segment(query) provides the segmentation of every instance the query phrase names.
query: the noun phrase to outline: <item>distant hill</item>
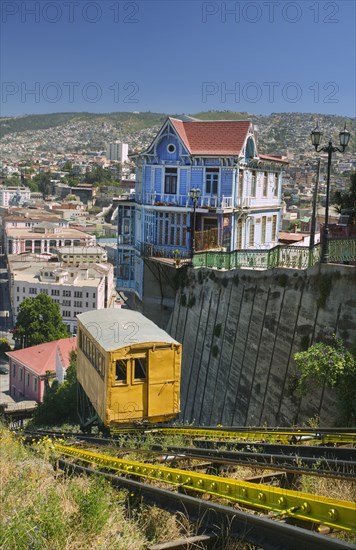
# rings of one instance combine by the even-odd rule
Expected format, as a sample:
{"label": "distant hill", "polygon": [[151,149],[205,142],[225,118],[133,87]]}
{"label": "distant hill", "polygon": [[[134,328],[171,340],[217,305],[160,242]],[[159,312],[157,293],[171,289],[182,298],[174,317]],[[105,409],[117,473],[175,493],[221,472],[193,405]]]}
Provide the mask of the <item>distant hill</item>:
{"label": "distant hill", "polygon": [[[59,113],[0,118],[0,151],[4,159],[24,158],[51,153],[85,152],[99,150],[104,150],[108,141],[121,140],[129,143],[130,151],[144,148],[148,145],[168,115],[164,113],[144,112],[117,112],[100,114],[74,112],[76,113]],[[355,155],[356,143],[356,124],[353,118],[307,113],[273,113],[269,115],[255,115],[244,112],[218,111],[207,111],[188,115],[201,120],[232,120],[251,119],[258,128],[259,148],[260,153],[281,154],[293,153],[301,154],[312,150],[309,138],[310,133],[318,120],[326,141],[330,137],[337,143],[338,133],[346,122],[352,137],[348,153]],[[180,116],[175,113],[169,116]]]}

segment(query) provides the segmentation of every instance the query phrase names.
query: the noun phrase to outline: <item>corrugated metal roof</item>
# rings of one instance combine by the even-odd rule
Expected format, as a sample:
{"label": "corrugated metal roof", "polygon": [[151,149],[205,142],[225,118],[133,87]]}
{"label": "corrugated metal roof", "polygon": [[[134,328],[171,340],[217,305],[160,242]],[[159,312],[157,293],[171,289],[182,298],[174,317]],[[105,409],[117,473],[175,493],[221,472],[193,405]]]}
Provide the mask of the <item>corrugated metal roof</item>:
{"label": "corrugated metal roof", "polygon": [[93,336],[106,351],[112,351],[119,348],[142,343],[157,343],[180,344],[166,332],[139,312],[127,309],[119,308],[109,308],[107,309],[95,310],[79,314],[77,318],[91,335]]}

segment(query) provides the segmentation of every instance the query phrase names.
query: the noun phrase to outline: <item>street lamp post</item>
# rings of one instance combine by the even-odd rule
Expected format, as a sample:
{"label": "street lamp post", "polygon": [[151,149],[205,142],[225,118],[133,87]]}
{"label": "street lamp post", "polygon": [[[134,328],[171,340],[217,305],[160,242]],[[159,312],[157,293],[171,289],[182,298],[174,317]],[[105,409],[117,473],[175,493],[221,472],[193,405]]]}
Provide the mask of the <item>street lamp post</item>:
{"label": "street lamp post", "polygon": [[332,152],[344,152],[349,142],[350,134],[346,129],[346,123],[344,129],[339,134],[339,139],[341,148],[332,145],[332,140],[329,141],[328,145],[320,147],[320,142],[323,134],[319,129],[318,124],[316,127],[311,133],[311,140],[316,152],[323,152],[328,153],[327,176],[327,181],[325,213],[322,244],[321,259],[321,263],[328,263],[329,257],[329,229],[328,225],[329,211],[330,178]]}
{"label": "street lamp post", "polygon": [[193,223],[191,229],[191,254],[192,258],[195,251],[195,237],[196,215],[196,208],[200,195],[200,189],[198,188],[192,188],[189,193],[189,195],[193,202]]}

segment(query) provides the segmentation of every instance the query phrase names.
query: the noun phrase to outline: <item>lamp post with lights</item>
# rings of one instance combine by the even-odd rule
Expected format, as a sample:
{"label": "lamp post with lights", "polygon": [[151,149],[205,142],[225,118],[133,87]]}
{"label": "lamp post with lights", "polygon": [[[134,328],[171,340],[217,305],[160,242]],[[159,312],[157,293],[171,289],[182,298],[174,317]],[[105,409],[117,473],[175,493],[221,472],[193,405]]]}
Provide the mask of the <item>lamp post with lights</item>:
{"label": "lamp post with lights", "polygon": [[313,145],[315,148],[316,152],[324,152],[328,154],[326,192],[325,220],[324,221],[321,257],[321,263],[328,263],[329,259],[329,229],[328,225],[329,213],[330,178],[332,152],[344,152],[349,142],[350,134],[347,130],[345,125],[344,129],[339,132],[340,147],[333,146],[331,139],[326,146],[320,146],[321,139],[323,134],[319,129],[318,124],[316,127],[311,133],[310,137]]}
{"label": "lamp post with lights", "polygon": [[201,192],[199,188],[192,188],[189,192],[189,196],[192,200],[193,202],[193,223],[191,229],[191,254],[192,258],[195,251],[195,238],[196,216],[196,207],[200,196],[200,192]]}

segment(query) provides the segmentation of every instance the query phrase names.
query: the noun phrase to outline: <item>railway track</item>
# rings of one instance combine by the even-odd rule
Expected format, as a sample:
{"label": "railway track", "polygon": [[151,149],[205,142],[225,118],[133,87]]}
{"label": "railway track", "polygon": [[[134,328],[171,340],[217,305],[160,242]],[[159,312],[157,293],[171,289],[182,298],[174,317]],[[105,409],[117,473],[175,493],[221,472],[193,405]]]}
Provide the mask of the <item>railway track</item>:
{"label": "railway track", "polygon": [[[181,460],[207,461],[214,466],[240,464],[244,467],[281,470],[286,473],[326,475],[351,480],[355,479],[356,451],[353,447],[325,446],[316,446],[296,444],[277,444],[232,440],[224,441],[214,438],[202,439],[189,436],[196,446],[188,447],[156,444],[147,449],[122,447],[122,443],[127,436],[132,444],[138,434],[154,434],[161,438],[161,430],[126,430],[113,437],[107,438],[83,434],[43,431],[26,433],[25,437],[29,442],[47,435],[53,438],[54,449],[68,460],[59,460],[62,468],[104,475],[117,486],[125,487],[162,507],[175,512],[181,509],[193,519],[210,518],[206,526],[223,525],[228,519],[231,535],[266,548],[299,549],[302,544],[307,548],[352,548],[353,546],[337,539],[319,535],[312,530],[318,525],[330,530],[356,532],[356,505],[352,502],[342,501],[263,484],[268,478],[261,478],[262,483],[247,481],[203,473],[194,469],[185,470],[153,463],[152,456],[159,454],[163,460],[169,456],[177,464]],[[120,456],[134,451],[148,457],[143,462],[133,461],[128,458],[118,458],[78,447],[78,443],[92,446],[105,445],[113,447]],[[71,438],[71,445],[56,442],[56,438]],[[157,488],[157,484],[167,484],[168,489]],[[231,506],[223,506],[215,501],[222,500]],[[305,526],[311,531],[294,526],[289,523]],[[94,470],[82,464],[96,465]],[[204,500],[195,496],[200,494],[205,495]],[[216,434],[217,430],[207,430]],[[223,444],[230,449],[222,448]]]}
{"label": "railway track", "polygon": [[[351,448],[329,447],[292,446],[274,445],[268,445],[268,453],[259,447],[246,446],[239,450],[187,447],[155,444],[144,450],[140,449],[140,453],[147,454],[174,455],[176,459],[189,459],[208,460],[216,465],[230,464],[263,469],[278,470],[283,470],[287,473],[315,475],[340,479],[356,480],[356,449]],[[83,441],[92,445],[103,446],[115,446],[116,451],[122,453],[132,452],[132,448],[117,445],[117,440],[109,438],[101,438],[80,434],[75,434],[74,439],[78,441]],[[34,438],[40,439],[44,436],[42,432],[32,432],[27,435],[27,443]],[[59,434],[52,432],[45,433],[52,437]],[[60,434],[64,438],[68,438],[70,434]]]}
{"label": "railway track", "polygon": [[57,443],[54,443],[54,448],[58,453],[89,464],[95,464],[99,467],[116,471],[123,475],[135,476],[147,480],[168,484],[181,490],[198,492],[245,506],[258,510],[270,511],[278,518],[292,518],[308,522],[323,524],[331,528],[349,531],[356,531],[355,519],[356,515],[356,504],[347,501],[335,500],[311,494],[246,482],[239,480],[200,473],[148,463],[115,458],[107,455]]}

